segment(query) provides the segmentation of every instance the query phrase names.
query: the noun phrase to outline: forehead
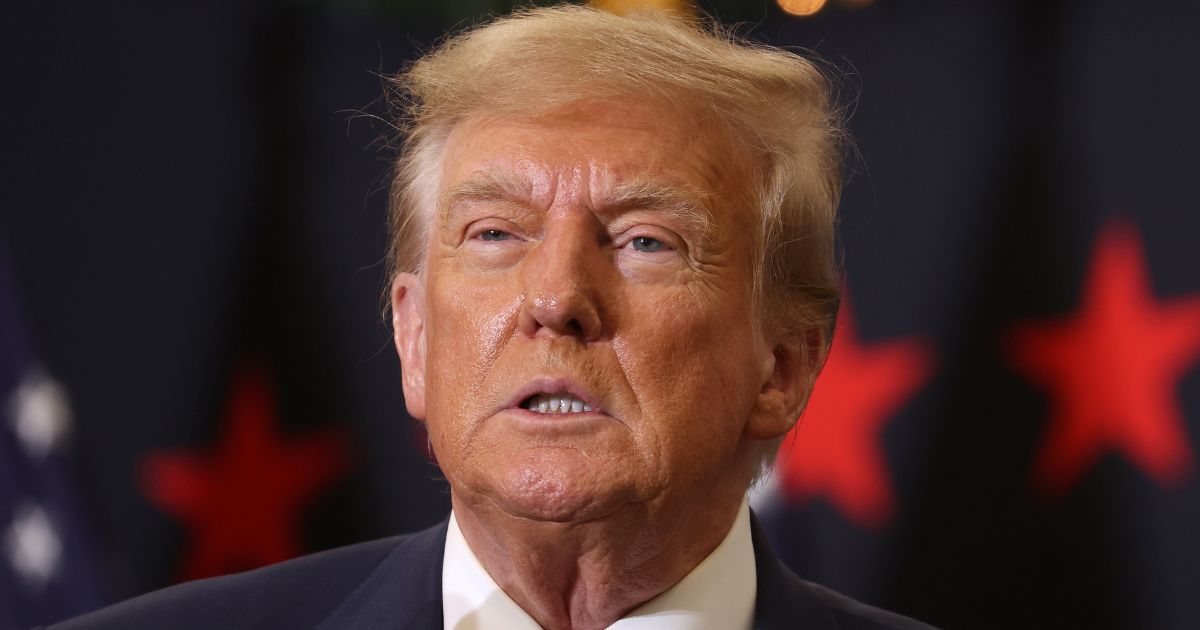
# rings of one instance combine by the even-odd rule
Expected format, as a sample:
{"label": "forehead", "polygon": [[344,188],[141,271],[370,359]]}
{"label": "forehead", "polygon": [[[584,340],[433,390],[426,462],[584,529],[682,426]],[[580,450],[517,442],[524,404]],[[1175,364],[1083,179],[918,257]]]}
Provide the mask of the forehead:
{"label": "forehead", "polygon": [[745,149],[714,124],[672,111],[622,103],[602,102],[571,105],[543,115],[521,117],[477,116],[461,122],[449,135],[445,144],[439,188],[444,192],[463,182],[483,178],[498,179],[527,188],[531,198],[548,198],[568,193],[582,200],[634,180],[653,180],[665,186],[674,186],[717,199],[733,200],[748,192],[749,172]]}

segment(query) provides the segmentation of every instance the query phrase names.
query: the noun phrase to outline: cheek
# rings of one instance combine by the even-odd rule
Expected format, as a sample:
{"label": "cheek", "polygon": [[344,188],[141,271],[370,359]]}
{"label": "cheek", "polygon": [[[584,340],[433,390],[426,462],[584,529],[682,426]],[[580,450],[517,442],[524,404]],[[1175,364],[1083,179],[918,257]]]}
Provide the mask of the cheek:
{"label": "cheek", "polygon": [[510,286],[511,282],[498,278],[485,281],[462,279],[444,280],[431,287],[427,306],[429,331],[427,339],[429,356],[452,360],[442,362],[450,366],[457,366],[467,371],[473,371],[492,363],[506,340],[514,332],[521,303],[520,293]]}
{"label": "cheek", "polygon": [[614,342],[614,348],[638,400],[647,428],[660,443],[661,451],[671,451],[670,443],[690,443],[701,449],[734,448],[753,403],[756,392],[753,341],[750,323],[728,296],[718,299],[696,299],[695,293],[684,293],[667,302],[670,306],[637,302],[630,304],[630,326]]}
{"label": "cheek", "polygon": [[459,423],[473,423],[478,421],[483,411],[481,407],[494,397],[483,395],[490,382],[486,377],[495,363],[507,339],[513,334],[520,300],[499,283],[473,283],[451,279],[431,286],[427,306],[427,413],[434,430],[448,430],[442,419]]}

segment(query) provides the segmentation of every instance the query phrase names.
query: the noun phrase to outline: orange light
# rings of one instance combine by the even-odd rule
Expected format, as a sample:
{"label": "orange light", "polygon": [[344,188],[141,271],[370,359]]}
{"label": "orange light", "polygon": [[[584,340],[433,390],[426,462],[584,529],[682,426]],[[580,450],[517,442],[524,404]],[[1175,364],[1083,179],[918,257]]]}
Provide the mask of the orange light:
{"label": "orange light", "polygon": [[589,0],[589,4],[600,9],[619,15],[625,15],[637,11],[660,11],[681,16],[693,15],[695,10],[691,0]]}
{"label": "orange light", "polygon": [[797,16],[810,16],[820,11],[826,5],[826,0],[777,0],[778,6],[786,13]]}

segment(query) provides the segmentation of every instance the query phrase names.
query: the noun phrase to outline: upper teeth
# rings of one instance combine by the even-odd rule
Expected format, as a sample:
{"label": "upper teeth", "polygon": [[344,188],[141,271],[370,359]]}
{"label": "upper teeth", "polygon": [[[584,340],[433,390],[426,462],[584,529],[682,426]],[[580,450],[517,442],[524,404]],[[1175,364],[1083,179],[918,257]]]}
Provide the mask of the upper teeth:
{"label": "upper teeth", "polygon": [[557,393],[559,394],[540,394],[532,396],[524,405],[526,409],[538,413],[576,413],[593,411],[590,405],[568,394]]}

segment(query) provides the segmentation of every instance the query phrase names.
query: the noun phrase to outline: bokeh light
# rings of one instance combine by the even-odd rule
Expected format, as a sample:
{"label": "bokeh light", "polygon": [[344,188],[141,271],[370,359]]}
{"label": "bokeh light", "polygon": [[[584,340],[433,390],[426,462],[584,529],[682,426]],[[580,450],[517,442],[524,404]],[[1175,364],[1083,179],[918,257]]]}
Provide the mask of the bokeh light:
{"label": "bokeh light", "polygon": [[789,14],[799,16],[808,16],[818,13],[825,5],[827,0],[777,0],[778,6],[784,11]]}
{"label": "bokeh light", "polygon": [[678,15],[692,15],[696,12],[693,3],[689,0],[589,0],[589,4],[598,8],[619,15],[624,15],[636,11],[661,11]]}

